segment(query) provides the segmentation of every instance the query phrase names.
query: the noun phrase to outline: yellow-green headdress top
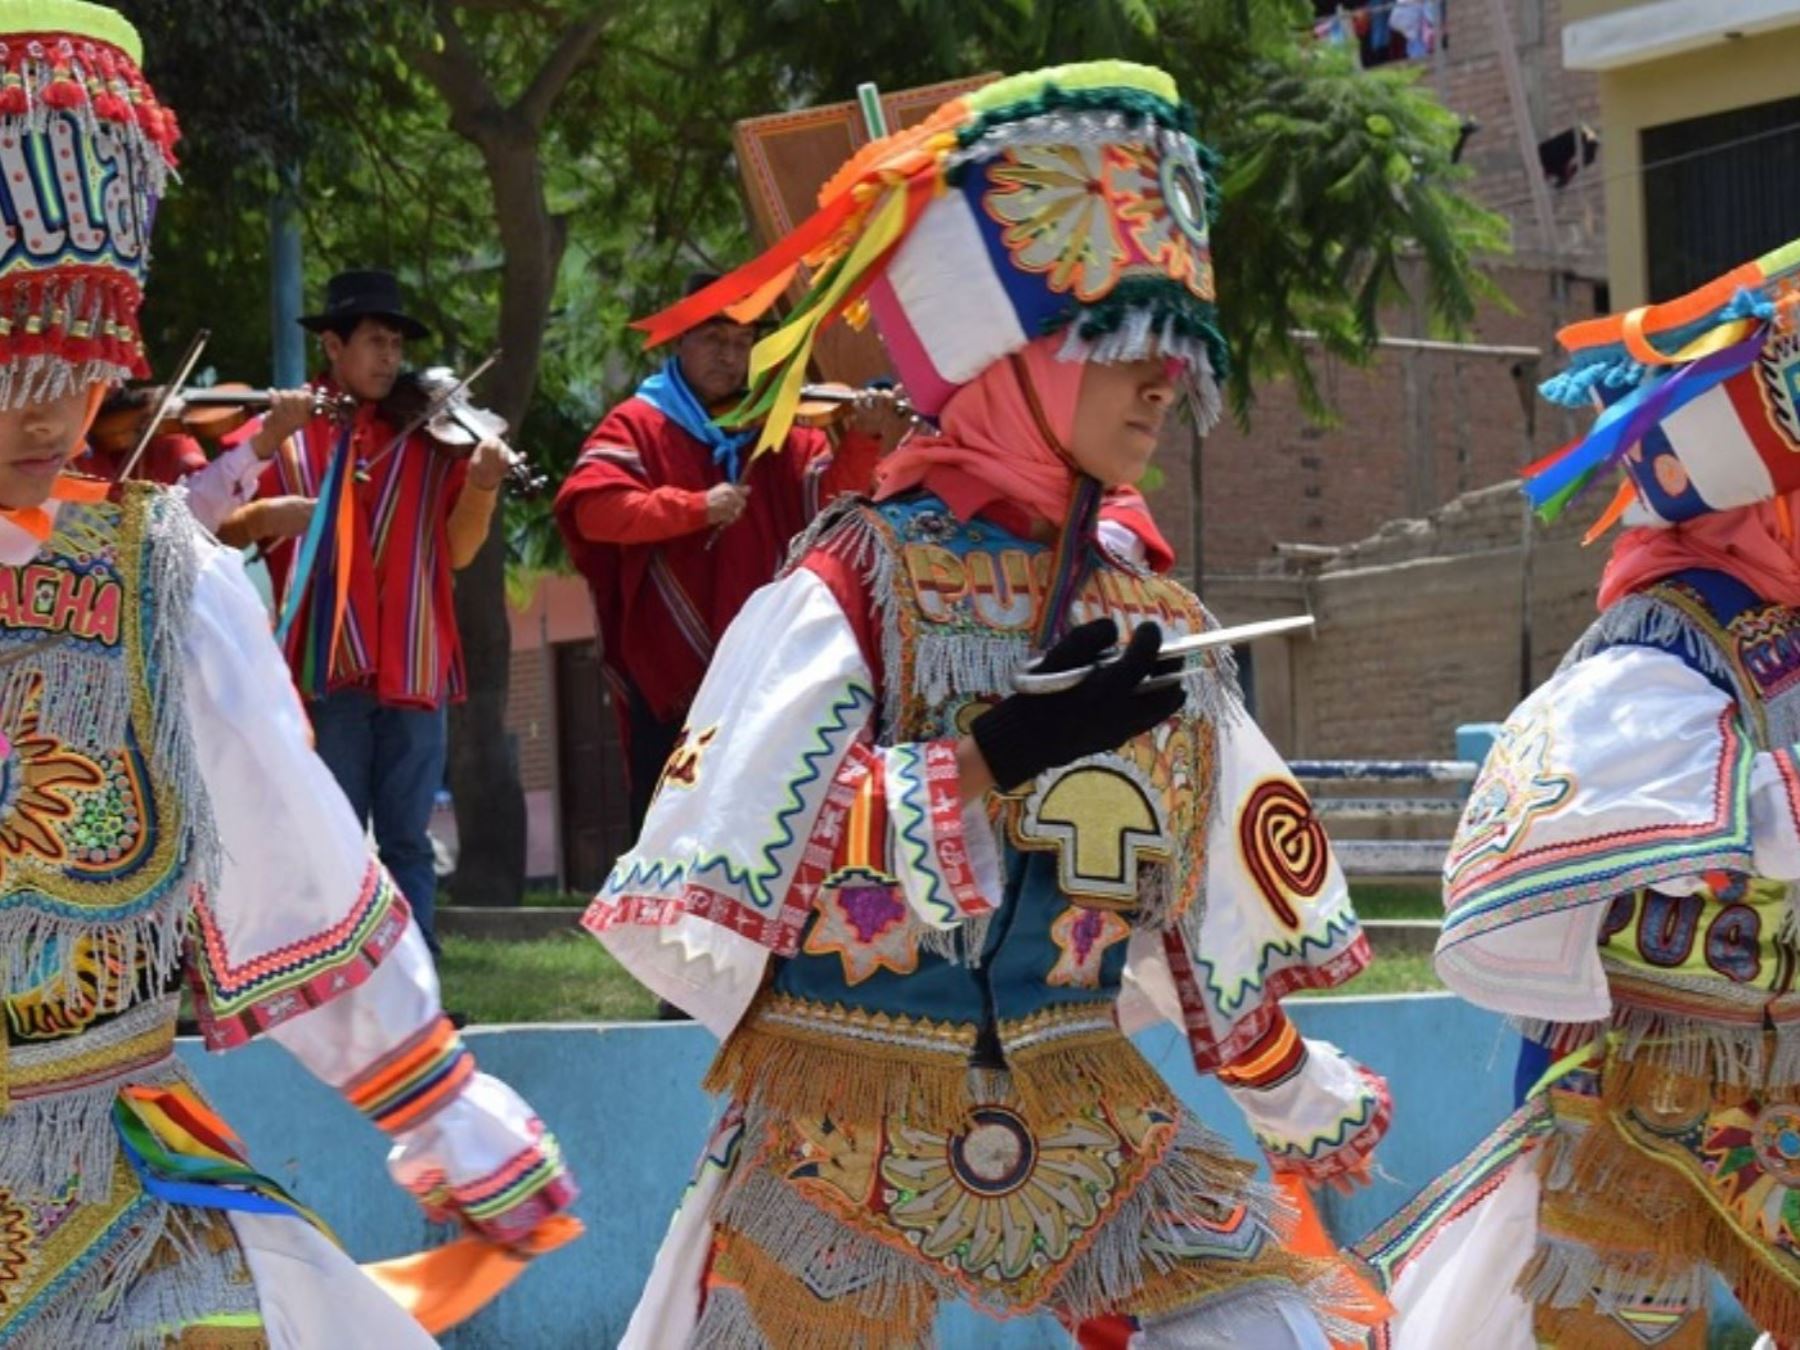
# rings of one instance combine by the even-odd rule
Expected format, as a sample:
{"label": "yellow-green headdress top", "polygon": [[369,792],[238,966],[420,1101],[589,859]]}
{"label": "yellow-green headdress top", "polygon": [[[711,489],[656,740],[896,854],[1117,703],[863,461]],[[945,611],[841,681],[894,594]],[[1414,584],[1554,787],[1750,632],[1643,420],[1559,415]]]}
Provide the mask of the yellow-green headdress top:
{"label": "yellow-green headdress top", "polygon": [[155,210],[175,161],[173,148],[180,134],[173,114],[161,106],[139,68],[141,46],[135,28],[116,11],[80,0],[8,0],[0,6],[0,409],[40,401],[86,385],[147,373],[137,324]]}
{"label": "yellow-green headdress top", "polygon": [[818,330],[843,314],[859,327],[872,312],[913,405],[930,415],[987,366],[1046,334],[1065,333],[1068,358],[1118,362],[1156,353],[1185,360],[1207,416],[1215,415],[1227,354],[1216,324],[1209,226],[1217,205],[1213,155],[1192,135],[1192,116],[1166,72],[1140,65],[1102,60],[1013,76],[946,103],[918,126],[870,143],[826,184],[816,213],[757,260],[640,325],[654,345],[721,313],[746,321],[769,309],[803,263],[810,269],[809,291],[784,324],[756,348],[747,416],[767,419],[759,451],[784,439]]}

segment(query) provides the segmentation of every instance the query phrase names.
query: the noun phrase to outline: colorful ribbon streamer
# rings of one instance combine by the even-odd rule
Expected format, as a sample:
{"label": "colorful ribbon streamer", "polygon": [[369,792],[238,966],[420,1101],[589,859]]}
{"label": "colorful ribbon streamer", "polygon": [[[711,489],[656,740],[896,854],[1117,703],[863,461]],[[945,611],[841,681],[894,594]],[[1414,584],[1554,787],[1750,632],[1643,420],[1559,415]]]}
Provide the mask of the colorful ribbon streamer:
{"label": "colorful ribbon streamer", "polygon": [[[298,551],[275,633],[276,640],[295,660],[301,694],[311,699],[327,693],[332,657],[343,628],[351,571],[354,475],[351,467],[353,426],[346,422],[334,447],[319,492],[318,501]],[[309,597],[313,598],[296,652],[289,648],[295,621]],[[328,606],[316,602],[321,595],[331,598]]]}
{"label": "colorful ribbon streamer", "polygon": [[1614,464],[1660,422],[1731,377],[1749,368],[1759,357],[1772,329],[1759,323],[1747,338],[1720,349],[1716,334],[1701,338],[1680,355],[1687,363],[1670,375],[1648,380],[1607,408],[1584,438],[1526,468],[1524,490],[1533,507],[1546,522],[1554,520],[1566,506],[1596,475]]}
{"label": "colorful ribbon streamer", "polygon": [[242,1143],[185,1083],[166,1087],[126,1086],[114,1103],[114,1122],[125,1155],[147,1192],[169,1203],[209,1209],[294,1216],[308,1222],[336,1241],[330,1230],[317,1215],[294,1199],[276,1182],[249,1168]]}

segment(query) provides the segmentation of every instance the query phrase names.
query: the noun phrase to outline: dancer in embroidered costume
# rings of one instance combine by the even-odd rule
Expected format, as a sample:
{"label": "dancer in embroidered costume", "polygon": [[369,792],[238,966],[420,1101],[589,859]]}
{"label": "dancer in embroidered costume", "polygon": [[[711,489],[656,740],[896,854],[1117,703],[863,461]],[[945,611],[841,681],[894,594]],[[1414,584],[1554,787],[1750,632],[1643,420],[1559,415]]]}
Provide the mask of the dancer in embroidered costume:
{"label": "dancer in embroidered costume", "polygon": [[1481,772],[1447,860],[1439,974],[1465,998],[1518,1018],[1527,1039],[1520,1084],[1535,1084],[1519,1112],[1470,1158],[1361,1246],[1400,1309],[1384,1343],[1408,1347],[1704,1347],[1711,1273],[1724,1276],[1748,1311],[1783,1345],[1800,1345],[1800,1006],[1792,992],[1797,955],[1791,887],[1800,875],[1800,546],[1793,519],[1800,465],[1800,244],[1794,244],[1676,301],[1574,326],[1560,336],[1575,360],[1544,392],[1571,404],[1596,395],[1605,408],[1585,438],[1527,471],[1527,492],[1552,511],[1616,464],[1625,482],[1599,527],[1625,519],[1600,588],[1601,615],[1551,679],[1512,713]]}
{"label": "dancer in embroidered costume", "polygon": [[[1331,1047],[1301,1039],[1277,1002],[1282,991],[1339,983],[1369,960],[1343,882],[1305,797],[1245,714],[1225,662],[1151,683],[1159,639],[1212,624],[1192,593],[1143,566],[1144,542],[1121,522],[1094,529],[1101,489],[1141,475],[1179,387],[1215,408],[1223,350],[1212,321],[1209,160],[1169,77],[1146,67],[1100,62],[1006,79],[863,151],[825,188],[820,213],[770,254],[648,324],[659,340],[776,281],[805,253],[815,291],[757,353],[751,400],[777,445],[818,324],[866,297],[913,400],[942,424],[885,460],[876,500],[840,503],[797,546],[785,575],[750,599],[703,683],[636,848],[620,860],[584,921],[638,977],[726,1040],[707,1082],[732,1103],[663,1249],[625,1343],[628,1347],[901,1347],[925,1343],[941,1299],[967,1300],[995,1317],[1051,1311],[1088,1344],[1320,1348],[1349,1296],[1339,1266],[1284,1249],[1282,1212],[1131,1046],[1127,1033],[1162,1015],[1183,1027],[1199,1068],[1219,1074],[1250,1116],[1275,1168],[1317,1180],[1355,1175],[1386,1126],[1385,1085]],[[1040,650],[1051,668],[1083,666],[1127,634],[1123,656],[1061,694],[1011,694],[1011,678]]]}
{"label": "dancer in embroidered costume", "polygon": [[[176,125],[140,74],[137,33],[114,11],[78,0],[22,0],[0,9],[0,191],[9,228],[0,262],[0,995],[5,1014],[0,1073],[0,1344],[36,1347],[431,1345],[425,1329],[359,1271],[282,1189],[249,1169],[240,1144],[201,1099],[173,1053],[178,989],[185,974],[209,1046],[224,1050],[267,1031],[395,1138],[390,1169],[433,1212],[462,1220],[476,1235],[453,1258],[494,1250],[505,1269],[569,1236],[572,1188],[552,1140],[509,1088],[483,1075],[442,1015],[428,953],[328,772],[308,747],[308,730],[260,601],[236,555],[205,539],[177,493],[145,484],[113,485],[64,473],[110,382],[144,372],[137,317],[154,209],[173,160]],[[430,1262],[412,1281],[423,1321],[444,1323]]]}

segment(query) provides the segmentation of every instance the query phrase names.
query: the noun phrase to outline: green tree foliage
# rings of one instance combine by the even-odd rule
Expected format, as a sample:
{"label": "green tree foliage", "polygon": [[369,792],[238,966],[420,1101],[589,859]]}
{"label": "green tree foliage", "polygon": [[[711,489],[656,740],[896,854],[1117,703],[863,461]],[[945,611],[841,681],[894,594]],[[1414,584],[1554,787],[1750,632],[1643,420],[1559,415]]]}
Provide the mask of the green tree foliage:
{"label": "green tree foliage", "polygon": [[[849,97],[862,79],[892,90],[966,75],[1113,55],[1168,67],[1195,108],[1200,134],[1224,155],[1224,210],[1214,232],[1222,316],[1236,360],[1230,395],[1241,417],[1268,380],[1292,379],[1309,409],[1324,414],[1309,364],[1323,350],[1356,360],[1370,352],[1383,314],[1407,302],[1445,334],[1466,326],[1486,288],[1476,261],[1505,245],[1499,222],[1458,194],[1456,121],[1406,69],[1358,70],[1349,55],[1313,44],[1304,0],[413,0],[382,6],[347,0],[120,0],[145,30],[152,74],[187,129],[185,180],[165,210],[151,310],[153,344],[165,357],[205,324],[224,375],[256,379],[267,367],[264,207],[283,164],[300,171],[311,295],[337,266],[388,265],[399,271],[440,340],[420,356],[466,366],[503,339],[510,359],[480,391],[521,426],[516,441],[556,482],[592,424],[649,366],[626,322],[662,305],[691,266],[729,267],[752,251],[731,159],[731,124],[742,117]],[[499,557],[491,555],[458,582],[483,715],[457,728],[487,776],[482,794],[517,800],[497,739],[506,660]],[[516,567],[557,566],[561,554],[543,502],[509,502],[506,540]],[[464,832],[487,877],[502,878],[521,856],[522,838],[502,845]],[[493,818],[522,836],[522,813],[506,809]]]}

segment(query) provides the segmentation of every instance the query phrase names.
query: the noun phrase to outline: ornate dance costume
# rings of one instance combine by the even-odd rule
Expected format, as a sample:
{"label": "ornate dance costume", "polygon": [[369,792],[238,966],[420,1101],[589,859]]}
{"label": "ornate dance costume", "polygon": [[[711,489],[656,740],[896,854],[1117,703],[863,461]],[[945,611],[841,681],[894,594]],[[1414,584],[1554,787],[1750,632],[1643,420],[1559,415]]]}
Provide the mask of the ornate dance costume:
{"label": "ornate dance costume", "polygon": [[[963,805],[955,745],[971,727],[992,765],[1001,727],[1038,717],[1011,677],[1064,629],[1057,653],[1092,637],[1097,618],[1180,635],[1213,626],[1192,593],[1150,570],[1132,533],[1092,530],[1099,489],[1052,449],[1069,435],[1083,359],[1181,356],[1207,392],[1221,353],[1211,327],[1204,157],[1165,74],[1104,62],[1015,77],[943,108],[919,131],[870,146],[826,190],[821,214],[840,222],[817,273],[823,291],[869,295],[910,395],[945,428],[889,457],[878,498],[834,507],[797,546],[786,574],[751,598],[721,644],[635,848],[618,862],[585,922],[639,978],[725,1039],[707,1083],[731,1102],[666,1243],[625,1343],[630,1346],[912,1346],[926,1341],[940,1299],[966,1300],[995,1317],[1051,1310],[1068,1325],[1186,1346],[1323,1346],[1319,1322],[1344,1295],[1334,1265],[1288,1253],[1266,1194],[1136,1052],[1127,1035],[1160,1015],[1183,1027],[1199,1068],[1219,1074],[1250,1116],[1274,1166],[1318,1179],[1357,1170],[1387,1123],[1385,1085],[1326,1044],[1301,1040],[1277,1001],[1283,992],[1344,981],[1369,960],[1343,881],[1305,796],[1244,712],[1227,662],[1192,670],[1136,728],[1046,769],[995,775],[1010,788]],[[767,258],[720,284],[710,302],[729,304],[767,273]],[[779,418],[793,370],[752,366]],[[886,268],[850,276],[886,228]],[[792,325],[768,341],[805,364]],[[1045,761],[1029,735],[1011,744],[1024,760]]]}
{"label": "ornate dance costume", "polygon": [[1800,247],[1791,246],[1674,302],[1564,330],[1576,364],[1545,389],[1565,401],[1597,394],[1606,407],[1589,437],[1531,471],[1527,492],[1555,506],[1617,460],[1628,472],[1612,512],[1626,521],[1601,589],[1601,616],[1550,680],[1512,713],[1479,776],[1447,861],[1439,974],[1464,997],[1518,1018],[1528,1040],[1524,1081],[1540,1080],[1523,1107],[1478,1151],[1360,1248],[1392,1287],[1399,1316],[1386,1335],[1394,1346],[1700,1347],[1705,1344],[1710,1271],[1725,1277],[1749,1312],[1785,1344],[1800,1342],[1800,1018],[1791,889],[1800,874],[1800,556],[1791,515],[1800,478],[1799,343],[1794,326]]}
{"label": "ornate dance costume", "polygon": [[[173,1052],[178,993],[185,977],[209,1047],[227,1049],[266,1031],[395,1138],[391,1170],[427,1207],[513,1249],[543,1245],[574,1192],[551,1138],[511,1090],[482,1074],[439,1008],[435,976],[405,907],[309,742],[306,721],[241,560],[204,537],[176,493],[63,476],[44,507],[0,512],[0,915],[5,1045],[0,1067],[0,1344],[24,1346],[431,1345],[429,1335],[352,1264],[294,1201],[247,1165],[241,1145],[198,1095]],[[30,0],[0,12],[0,148],[9,245],[0,258],[0,407],[61,399],[142,369],[136,320],[151,220],[175,139],[174,122],[139,75],[137,34],[113,11],[74,0]]]}

